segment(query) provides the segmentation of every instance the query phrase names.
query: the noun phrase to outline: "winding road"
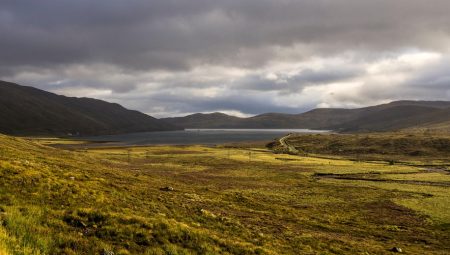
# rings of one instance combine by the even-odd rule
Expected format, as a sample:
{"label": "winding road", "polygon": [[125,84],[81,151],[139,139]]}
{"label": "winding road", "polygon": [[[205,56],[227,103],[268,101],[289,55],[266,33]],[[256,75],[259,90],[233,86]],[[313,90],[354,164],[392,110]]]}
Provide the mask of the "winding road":
{"label": "winding road", "polygon": [[292,136],[292,134],[288,134],[288,135],[283,137],[279,139],[279,141],[282,147],[283,147],[287,149],[289,153],[296,154],[298,154],[299,151],[293,146],[288,143],[287,140],[288,138]]}

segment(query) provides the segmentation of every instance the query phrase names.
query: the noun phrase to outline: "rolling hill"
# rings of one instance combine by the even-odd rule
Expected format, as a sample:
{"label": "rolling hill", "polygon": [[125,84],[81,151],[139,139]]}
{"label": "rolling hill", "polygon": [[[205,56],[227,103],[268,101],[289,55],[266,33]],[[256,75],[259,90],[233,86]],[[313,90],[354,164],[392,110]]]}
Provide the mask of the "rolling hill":
{"label": "rolling hill", "polygon": [[216,113],[207,114],[199,113],[194,114],[183,117],[170,118],[166,118],[162,119],[166,122],[171,124],[188,128],[225,128],[223,127],[232,128],[243,119],[238,117],[228,115],[223,113],[216,112]]}
{"label": "rolling hill", "polygon": [[181,117],[157,119],[140,112],[127,109],[117,104],[90,98],[65,97],[31,87],[22,86],[0,80],[0,133],[19,135],[65,135],[69,134],[92,135],[112,134],[138,132],[178,130],[184,128],[253,128],[257,129],[272,128],[288,128],[332,130],[343,132],[369,132],[403,130],[421,130],[437,126],[441,130],[447,130],[443,125],[450,122],[450,101],[397,101],[386,104],[354,109],[334,108],[320,108],[299,114],[267,113],[247,118],[242,118],[219,113],[204,114],[200,113]]}
{"label": "rolling hill", "polygon": [[90,135],[96,135],[151,131],[163,131],[180,129],[180,128],[137,111],[129,110],[117,104],[90,98],[83,98],[67,97],[40,90],[32,87],[22,86],[0,80],[0,133],[20,135],[65,135],[69,134]]}
{"label": "rolling hill", "polygon": [[426,125],[433,125],[450,120],[450,101],[404,101],[397,101],[386,104],[368,107],[352,109],[334,108],[320,108],[299,114],[268,113],[246,118],[239,118],[221,113],[203,114],[196,114],[183,117],[168,118],[164,119],[166,122],[188,128],[302,128],[315,129],[334,130],[342,132],[383,131],[390,131]]}

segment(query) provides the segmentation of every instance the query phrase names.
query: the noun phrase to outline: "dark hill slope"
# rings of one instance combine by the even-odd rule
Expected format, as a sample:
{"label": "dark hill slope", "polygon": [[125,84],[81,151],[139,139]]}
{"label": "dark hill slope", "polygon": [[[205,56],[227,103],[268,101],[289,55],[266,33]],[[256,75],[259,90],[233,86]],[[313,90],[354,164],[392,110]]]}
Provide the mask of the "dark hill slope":
{"label": "dark hill slope", "polygon": [[215,112],[217,113],[212,113],[208,114],[198,113],[190,115],[183,117],[176,117],[161,119],[166,122],[171,124],[188,128],[230,128],[239,126],[241,121],[245,120],[239,117],[231,116],[226,114]]}
{"label": "dark hill slope", "polygon": [[182,117],[165,119],[169,123],[190,128],[298,128],[319,129],[336,130],[345,132],[368,131],[385,131],[401,129],[432,123],[438,123],[450,120],[449,112],[450,102],[446,101],[396,101],[391,103],[368,107],[353,109],[331,108],[321,108],[298,114],[268,113],[248,118],[239,118],[219,113],[209,114],[198,114]]}
{"label": "dark hill slope", "polygon": [[93,135],[123,133],[131,132],[175,130],[178,129],[174,126],[137,111],[129,110],[117,104],[89,98],[78,98],[61,96],[34,88],[30,87],[22,86],[12,83],[0,81],[0,132],[8,134],[43,135],[49,134],[56,135],[65,135],[69,133],[84,135]]}
{"label": "dark hill slope", "polygon": [[271,128],[319,128],[326,127],[354,119],[347,116],[352,116],[352,110],[344,109],[316,109],[306,113],[299,114],[267,113],[247,118],[241,118],[220,113],[202,114],[199,113],[182,117],[165,118],[163,120],[174,125],[182,126],[188,128],[254,128],[258,129]]}
{"label": "dark hill slope", "polygon": [[413,106],[402,105],[400,106],[396,106],[389,108],[376,111],[367,112],[360,117],[349,122],[339,124],[332,129],[334,129],[346,132],[363,131],[390,131],[414,127],[429,124],[436,124],[450,120],[450,108],[445,109],[413,105]]}
{"label": "dark hill slope", "polygon": [[396,101],[386,104],[354,109],[339,109],[331,108],[327,109],[323,108],[319,109],[315,109],[305,113],[297,115],[298,119],[303,123],[309,123],[311,128],[339,130],[344,131],[383,131],[394,130],[407,127],[410,127],[426,123],[435,123],[447,120],[450,120],[450,117],[444,112],[448,112],[448,107],[450,107],[450,102],[446,101]]}

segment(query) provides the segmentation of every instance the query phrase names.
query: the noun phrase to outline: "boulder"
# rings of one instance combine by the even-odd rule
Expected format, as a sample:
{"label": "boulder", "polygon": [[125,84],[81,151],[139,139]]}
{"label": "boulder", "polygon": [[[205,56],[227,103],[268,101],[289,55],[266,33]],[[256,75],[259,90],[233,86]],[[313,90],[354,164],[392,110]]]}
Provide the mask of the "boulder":
{"label": "boulder", "polygon": [[399,247],[393,247],[391,250],[392,252],[401,253],[403,252],[401,248]]}
{"label": "boulder", "polygon": [[162,191],[174,191],[174,188],[170,186],[167,186],[159,189]]}

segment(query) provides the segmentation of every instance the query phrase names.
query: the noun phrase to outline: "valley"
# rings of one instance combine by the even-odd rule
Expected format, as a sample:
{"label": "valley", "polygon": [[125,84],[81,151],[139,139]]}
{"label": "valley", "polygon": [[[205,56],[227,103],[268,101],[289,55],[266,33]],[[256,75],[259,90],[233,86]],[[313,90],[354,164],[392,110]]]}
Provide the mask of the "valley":
{"label": "valley", "polygon": [[[80,147],[80,141],[50,138],[26,139],[0,135],[0,254],[329,254],[388,254],[395,246],[408,254],[445,254],[450,248],[450,187],[448,151],[442,149],[439,155],[423,153],[420,157],[391,152],[388,158],[395,158],[395,163],[390,163],[385,154],[374,151],[358,158],[351,154],[332,155],[315,153],[293,155],[266,148],[264,144],[252,143],[209,146],[194,145],[176,146],[98,147],[88,148]],[[295,135],[286,139],[291,144],[301,148]],[[314,135],[319,142],[330,139],[329,135]],[[61,144],[69,145],[65,149],[53,147]],[[448,137],[434,137],[448,142]],[[352,140],[350,135],[345,135],[345,140]]]}

